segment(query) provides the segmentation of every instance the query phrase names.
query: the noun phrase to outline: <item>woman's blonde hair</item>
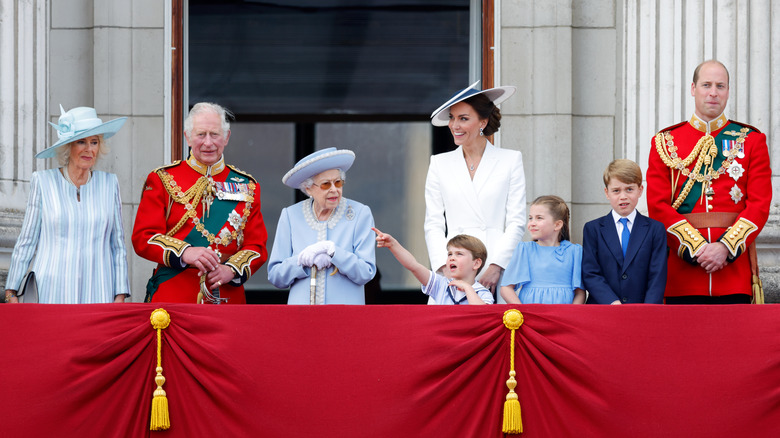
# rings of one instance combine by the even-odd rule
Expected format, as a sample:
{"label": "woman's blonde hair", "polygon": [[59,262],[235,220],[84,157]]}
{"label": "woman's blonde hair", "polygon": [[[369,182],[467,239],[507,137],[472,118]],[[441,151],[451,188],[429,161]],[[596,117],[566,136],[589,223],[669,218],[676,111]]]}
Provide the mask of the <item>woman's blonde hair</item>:
{"label": "woman's blonde hair", "polygon": [[[70,157],[71,149],[74,142],[70,142],[57,148],[57,158],[60,165],[64,166],[68,164]],[[109,150],[103,135],[101,134],[97,136],[99,140],[99,148],[98,153],[95,160],[95,165],[99,158],[107,154]]]}

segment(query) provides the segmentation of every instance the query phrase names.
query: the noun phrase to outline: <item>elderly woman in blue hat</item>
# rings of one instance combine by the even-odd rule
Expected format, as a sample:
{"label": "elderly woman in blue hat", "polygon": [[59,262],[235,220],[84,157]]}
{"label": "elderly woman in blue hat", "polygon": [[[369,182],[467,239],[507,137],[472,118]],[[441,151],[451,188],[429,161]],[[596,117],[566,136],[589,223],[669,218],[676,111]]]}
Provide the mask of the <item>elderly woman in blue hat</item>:
{"label": "elderly woman in blue hat", "polygon": [[268,266],[268,277],[270,282],[279,288],[290,288],[288,304],[365,304],[364,285],[374,277],[376,271],[375,258],[374,219],[368,206],[342,196],[345,174],[354,162],[355,156],[353,151],[328,148],[316,152],[302,159],[283,177],[282,182],[287,186],[302,190],[309,198],[284,209],[280,217]]}
{"label": "elderly woman in blue hat", "polygon": [[431,114],[433,126],[448,126],[457,148],[453,151],[432,156],[425,185],[426,214],[424,223],[426,243],[433,271],[441,269],[447,261],[446,245],[449,237],[460,234],[471,235],[480,239],[487,248],[488,254],[484,269],[477,280],[494,293],[500,278],[524,232],[526,201],[524,172],[521,153],[516,150],[495,147],[487,138],[500,128],[501,115],[498,105],[515,93],[515,86],[505,86],[482,90],[477,89],[478,82],[457,93]]}
{"label": "elderly woman in blue hat", "polygon": [[36,158],[57,158],[62,167],[34,172],[30,182],[30,194],[21,231],[13,251],[5,291],[5,302],[18,302],[17,292],[32,262],[32,271],[37,284],[39,303],[98,303],[123,302],[130,293],[121,209],[120,191],[116,175],[92,169],[100,156],[106,153],[105,139],[114,135],[126,121],[124,117],[105,122],[98,118],[94,108],[79,107],[66,111],[60,107],[61,115],[56,126],[59,141],[37,154]]}

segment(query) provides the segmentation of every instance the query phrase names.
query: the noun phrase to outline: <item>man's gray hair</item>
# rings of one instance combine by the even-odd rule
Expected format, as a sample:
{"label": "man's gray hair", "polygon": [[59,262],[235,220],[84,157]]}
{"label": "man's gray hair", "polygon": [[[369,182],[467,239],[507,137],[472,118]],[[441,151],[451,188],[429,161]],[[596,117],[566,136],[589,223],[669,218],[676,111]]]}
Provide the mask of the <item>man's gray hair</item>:
{"label": "man's gray hair", "polygon": [[185,133],[188,137],[191,136],[193,127],[193,118],[198,115],[206,113],[216,113],[220,118],[223,138],[227,138],[228,133],[230,130],[230,122],[228,121],[228,117],[234,118],[233,113],[220,105],[215,103],[205,102],[200,102],[193,106],[184,122],[184,129]]}

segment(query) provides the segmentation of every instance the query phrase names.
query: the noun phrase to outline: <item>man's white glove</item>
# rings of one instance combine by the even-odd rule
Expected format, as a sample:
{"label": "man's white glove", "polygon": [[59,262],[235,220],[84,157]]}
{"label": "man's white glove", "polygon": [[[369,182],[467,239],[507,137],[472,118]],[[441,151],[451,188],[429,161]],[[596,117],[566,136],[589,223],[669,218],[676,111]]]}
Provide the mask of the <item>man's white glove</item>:
{"label": "man's white glove", "polygon": [[321,241],[310,245],[305,248],[299,253],[298,260],[298,264],[303,266],[310,267],[314,264],[314,258],[319,254],[326,254],[329,258],[332,257],[335,252],[335,244],[331,241]]}

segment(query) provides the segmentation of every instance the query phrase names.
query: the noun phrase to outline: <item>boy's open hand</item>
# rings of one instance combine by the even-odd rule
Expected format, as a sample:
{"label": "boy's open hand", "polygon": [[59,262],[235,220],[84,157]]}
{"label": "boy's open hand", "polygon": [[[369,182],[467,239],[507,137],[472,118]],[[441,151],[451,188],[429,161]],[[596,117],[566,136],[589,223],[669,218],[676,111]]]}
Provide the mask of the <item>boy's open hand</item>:
{"label": "boy's open hand", "polygon": [[389,234],[387,234],[382,232],[378,229],[374,227],[370,228],[377,234],[376,240],[378,249],[379,248],[383,247],[390,248],[398,241]]}
{"label": "boy's open hand", "polygon": [[462,280],[452,280],[449,284],[449,286],[453,286],[462,291],[466,293],[467,289],[471,289],[472,287],[471,285]]}

